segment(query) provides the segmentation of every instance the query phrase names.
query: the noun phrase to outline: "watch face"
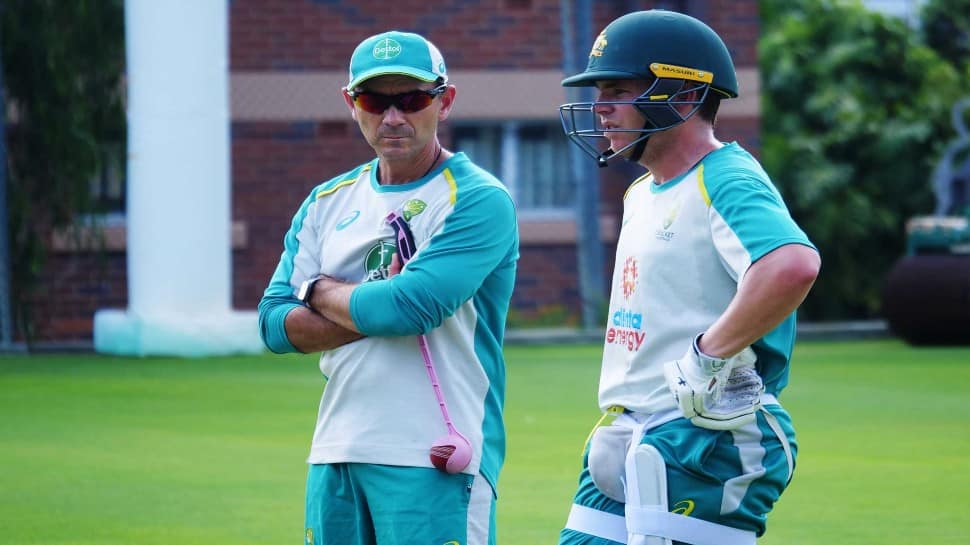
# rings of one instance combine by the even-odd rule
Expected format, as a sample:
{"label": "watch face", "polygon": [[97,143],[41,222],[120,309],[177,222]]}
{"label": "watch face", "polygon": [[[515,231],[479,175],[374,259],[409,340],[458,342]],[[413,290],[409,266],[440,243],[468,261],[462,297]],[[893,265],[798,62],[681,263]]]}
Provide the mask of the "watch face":
{"label": "watch face", "polygon": [[302,283],[300,288],[298,292],[298,298],[303,302],[309,306],[309,299],[312,292],[313,287],[317,281],[321,279],[324,275],[317,275],[308,279]]}
{"label": "watch face", "polygon": [[310,287],[312,284],[312,280],[305,280],[301,285],[297,295],[299,299],[305,303],[307,302],[308,295],[310,291]]}

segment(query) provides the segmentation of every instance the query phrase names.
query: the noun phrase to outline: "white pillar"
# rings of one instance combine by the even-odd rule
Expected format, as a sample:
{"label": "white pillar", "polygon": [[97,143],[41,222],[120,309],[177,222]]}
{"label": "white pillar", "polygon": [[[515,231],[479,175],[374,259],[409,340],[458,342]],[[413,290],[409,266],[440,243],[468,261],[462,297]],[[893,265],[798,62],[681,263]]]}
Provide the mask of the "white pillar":
{"label": "white pillar", "polygon": [[94,345],[98,352],[132,355],[162,355],[199,356],[262,351],[255,312],[232,312],[228,79],[228,13],[226,0],[125,0],[128,99],[127,248],[129,309],[123,310],[98,310],[94,319]]}

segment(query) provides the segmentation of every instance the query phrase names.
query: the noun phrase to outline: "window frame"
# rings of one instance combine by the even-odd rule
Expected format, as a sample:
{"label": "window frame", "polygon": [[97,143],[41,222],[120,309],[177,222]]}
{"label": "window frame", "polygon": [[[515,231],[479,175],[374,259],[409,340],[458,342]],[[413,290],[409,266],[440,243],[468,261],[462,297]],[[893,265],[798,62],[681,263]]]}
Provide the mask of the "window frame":
{"label": "window frame", "polygon": [[[506,185],[517,206],[517,212],[520,219],[538,221],[575,220],[577,194],[574,180],[570,180],[568,190],[572,191],[568,204],[562,206],[548,205],[537,206],[531,203],[523,202],[523,196],[526,192],[524,180],[518,175],[522,163],[521,154],[524,131],[536,128],[551,135],[558,132],[562,137],[562,149],[564,160],[571,162],[573,158],[573,151],[569,147],[570,143],[562,133],[558,120],[518,119],[463,119],[452,124],[452,138],[457,151],[463,151],[461,143],[463,131],[478,131],[479,135],[489,133],[499,140],[495,143],[497,168],[492,173]],[[481,163],[470,153],[469,157],[481,166],[488,168],[486,160]],[[564,170],[566,174],[573,171],[568,165]],[[556,148],[550,148],[554,154]]]}

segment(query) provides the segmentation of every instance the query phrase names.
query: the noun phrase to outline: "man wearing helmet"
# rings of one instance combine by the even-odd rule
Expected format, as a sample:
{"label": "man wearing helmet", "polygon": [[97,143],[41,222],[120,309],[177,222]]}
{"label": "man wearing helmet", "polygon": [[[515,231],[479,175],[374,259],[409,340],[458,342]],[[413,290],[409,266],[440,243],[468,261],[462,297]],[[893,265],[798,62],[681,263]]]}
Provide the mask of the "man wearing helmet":
{"label": "man wearing helmet", "polygon": [[[649,172],[632,183],[624,197],[624,211],[617,249],[599,390],[599,408],[616,419],[591,434],[578,487],[560,544],[752,545],[765,529],[766,516],[791,479],[797,449],[790,417],[777,400],[787,383],[795,330],[795,310],[812,287],[820,266],[819,253],[791,217],[781,197],[758,162],[736,143],[721,143],[713,133],[719,101],[739,96],[732,57],[720,37],[700,20],[676,12],[651,10],[627,14],[611,22],[595,40],[586,70],[563,80],[563,86],[596,86],[596,102],[564,104],[560,109],[566,135],[603,166],[619,157],[642,164]],[[604,152],[597,144],[604,140],[610,145]]]}

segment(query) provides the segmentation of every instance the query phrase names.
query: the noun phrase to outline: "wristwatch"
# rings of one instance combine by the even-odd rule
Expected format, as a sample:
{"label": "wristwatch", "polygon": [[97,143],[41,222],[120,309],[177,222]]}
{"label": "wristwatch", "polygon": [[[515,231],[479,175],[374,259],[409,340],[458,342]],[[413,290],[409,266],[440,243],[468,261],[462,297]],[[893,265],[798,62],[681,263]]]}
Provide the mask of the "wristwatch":
{"label": "wristwatch", "polygon": [[316,275],[304,281],[301,285],[298,291],[297,296],[305,306],[310,307],[310,301],[315,283],[324,277],[324,275]]}

